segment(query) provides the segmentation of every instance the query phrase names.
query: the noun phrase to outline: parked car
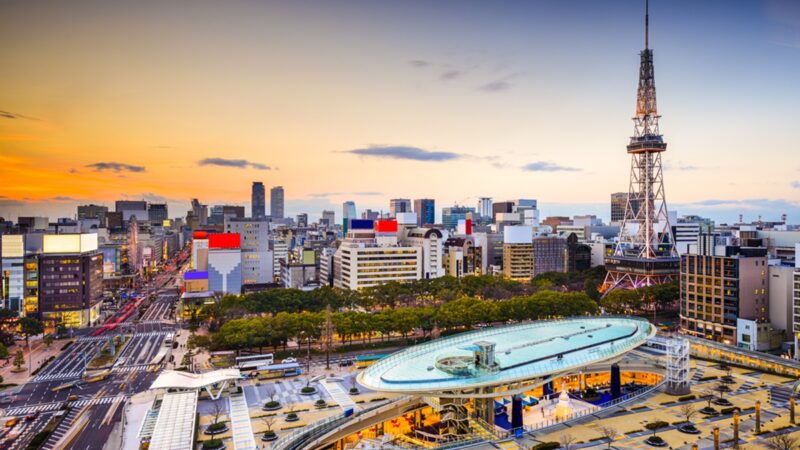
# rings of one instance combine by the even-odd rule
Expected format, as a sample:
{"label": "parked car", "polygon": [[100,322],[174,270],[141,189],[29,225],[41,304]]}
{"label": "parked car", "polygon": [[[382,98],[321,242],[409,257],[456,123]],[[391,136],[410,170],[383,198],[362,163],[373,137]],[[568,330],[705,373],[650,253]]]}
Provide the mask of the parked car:
{"label": "parked car", "polygon": [[348,360],[343,360],[339,362],[339,366],[342,367],[347,367],[352,366],[354,365],[354,361],[351,359],[346,359]]}
{"label": "parked car", "polygon": [[296,363],[297,361],[297,359],[293,357],[290,357],[283,359],[281,362],[285,364],[290,363]]}

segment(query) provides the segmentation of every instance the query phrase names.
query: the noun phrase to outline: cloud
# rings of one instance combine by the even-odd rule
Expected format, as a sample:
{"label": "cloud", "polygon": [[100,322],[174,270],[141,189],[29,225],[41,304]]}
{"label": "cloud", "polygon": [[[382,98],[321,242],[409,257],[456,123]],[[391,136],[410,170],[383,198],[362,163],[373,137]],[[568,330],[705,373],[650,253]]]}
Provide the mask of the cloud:
{"label": "cloud", "polygon": [[498,80],[482,85],[477,89],[484,92],[492,93],[501,92],[510,89],[512,85],[508,81]]}
{"label": "cloud", "polygon": [[71,197],[65,196],[55,196],[57,197],[53,197],[49,200],[56,201],[79,201],[76,199]]}
{"label": "cloud", "polygon": [[100,162],[87,165],[85,167],[94,169],[96,171],[101,171],[110,170],[118,173],[123,171],[139,173],[145,171],[145,167],[116,162]]}
{"label": "cloud", "polygon": [[260,163],[257,163],[242,159],[207,158],[198,161],[198,164],[202,166],[211,165],[225,167],[230,167],[243,169],[247,168],[251,168],[259,170],[271,170],[271,167]]}
{"label": "cloud", "polygon": [[798,189],[800,189],[800,181],[793,181],[791,184],[792,187]]}
{"label": "cloud", "polygon": [[459,70],[448,70],[444,72],[440,75],[441,79],[446,81],[449,80],[453,80],[459,78],[463,75],[463,72]]}
{"label": "cloud", "polygon": [[457,153],[442,151],[433,151],[411,146],[379,146],[373,145],[366,148],[348,150],[344,152],[364,156],[383,158],[438,162],[443,161],[455,160],[461,158],[463,155]]}
{"label": "cloud", "polygon": [[41,119],[39,119],[32,117],[26,116],[8,111],[0,110],[0,118],[11,119],[20,119],[35,120],[37,121]]}
{"label": "cloud", "polygon": [[570,172],[578,171],[582,170],[578,168],[562,166],[554,163],[546,162],[539,161],[528,164],[522,167],[523,170],[537,172],[556,172],[563,171]]}
{"label": "cloud", "polygon": [[410,65],[415,68],[424,68],[429,66],[432,64],[428,61],[416,59],[414,60],[409,61]]}
{"label": "cloud", "polygon": [[381,196],[385,194],[381,192],[369,191],[357,191],[355,192],[329,192],[313,193],[309,195],[312,197],[317,198],[335,196]]}

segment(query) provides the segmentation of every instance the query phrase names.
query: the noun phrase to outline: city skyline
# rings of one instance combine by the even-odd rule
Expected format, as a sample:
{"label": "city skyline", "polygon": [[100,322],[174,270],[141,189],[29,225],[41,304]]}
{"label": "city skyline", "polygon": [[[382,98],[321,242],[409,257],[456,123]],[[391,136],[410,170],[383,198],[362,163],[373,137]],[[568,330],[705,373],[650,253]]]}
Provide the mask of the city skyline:
{"label": "city skyline", "polygon": [[[247,204],[252,180],[286,188],[286,216],[307,212],[313,221],[325,209],[338,210],[344,200],[354,200],[359,209],[388,210],[389,198],[435,198],[438,210],[456,203],[475,207],[478,197],[539,199],[543,216],[591,213],[607,218],[609,194],[625,191],[629,162],[623,146],[632,129],[638,58],[642,39],[641,2],[570,2],[532,4],[509,2],[498,8],[478,3],[457,8],[455,3],[387,5],[307,3],[232,4],[193,3],[194,8],[79,3],[69,15],[62,5],[7,4],[0,19],[0,37],[15,44],[0,49],[6,70],[0,71],[0,83],[16,87],[0,93],[0,177],[6,180],[0,198],[0,216],[39,215],[72,216],[78,203],[110,204],[119,197],[169,203],[173,217],[189,209],[189,200],[196,196],[205,204]],[[654,50],[663,131],[671,145],[665,156],[668,206],[680,214],[696,213],[731,222],[738,216],[799,219],[800,173],[792,131],[799,52],[800,9],[788,1],[695,3],[654,1],[651,5],[651,46]],[[765,159],[766,174],[752,176],[753,158]],[[299,24],[313,24],[313,32],[298,33]],[[405,26],[412,21],[415,34],[409,38]],[[425,185],[407,182],[424,175]],[[65,27],[77,30],[63,39]]]}

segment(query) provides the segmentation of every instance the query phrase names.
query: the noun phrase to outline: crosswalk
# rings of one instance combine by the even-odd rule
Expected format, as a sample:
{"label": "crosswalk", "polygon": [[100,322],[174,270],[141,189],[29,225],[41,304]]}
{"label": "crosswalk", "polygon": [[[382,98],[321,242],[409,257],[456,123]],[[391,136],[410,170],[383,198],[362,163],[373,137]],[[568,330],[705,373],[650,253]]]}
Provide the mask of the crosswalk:
{"label": "crosswalk", "polygon": [[[37,412],[42,413],[59,409],[63,404],[63,402],[54,402],[50,403],[36,405],[11,408],[5,411],[5,416],[21,416],[31,414]],[[68,403],[69,406],[73,408],[80,408],[84,406],[110,404],[120,402],[125,400],[125,396],[120,395],[116,396],[110,396],[97,398],[83,399],[76,400]]]}
{"label": "crosswalk", "polygon": [[32,382],[39,382],[50,381],[75,379],[80,377],[83,371],[81,369],[76,371],[66,372],[62,372],[51,374],[38,375],[32,379]]}
{"label": "crosswalk", "polygon": [[152,366],[148,364],[137,364],[139,365],[122,366],[114,367],[111,372],[120,373],[124,373],[140,371],[146,370]]}
{"label": "crosswalk", "polygon": [[700,378],[702,378],[704,373],[705,372],[701,369],[697,369],[691,379],[692,384],[699,382]]}
{"label": "crosswalk", "polygon": [[57,445],[67,433],[72,426],[80,410],[75,408],[68,412],[68,413],[51,434],[45,442],[40,448],[43,450],[55,450]]}

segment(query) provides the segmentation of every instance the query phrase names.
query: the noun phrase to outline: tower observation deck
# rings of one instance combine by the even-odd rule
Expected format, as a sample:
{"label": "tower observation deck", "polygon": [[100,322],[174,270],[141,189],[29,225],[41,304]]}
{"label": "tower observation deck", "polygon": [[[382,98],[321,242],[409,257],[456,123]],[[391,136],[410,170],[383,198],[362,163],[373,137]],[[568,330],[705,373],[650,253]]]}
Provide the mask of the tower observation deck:
{"label": "tower observation deck", "polygon": [[667,145],[659,131],[659,115],[657,109],[654,75],[653,52],[649,47],[649,2],[646,1],[645,28],[645,48],[640,54],[640,64],[634,131],[626,150],[631,156],[631,165],[628,197],[618,242],[613,255],[606,258],[607,276],[600,290],[605,293],[617,288],[631,289],[669,282],[677,279],[679,272],[679,258],[676,252],[666,203],[661,154],[666,151]]}

